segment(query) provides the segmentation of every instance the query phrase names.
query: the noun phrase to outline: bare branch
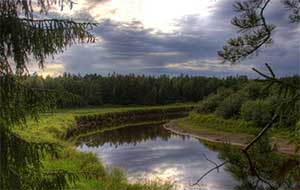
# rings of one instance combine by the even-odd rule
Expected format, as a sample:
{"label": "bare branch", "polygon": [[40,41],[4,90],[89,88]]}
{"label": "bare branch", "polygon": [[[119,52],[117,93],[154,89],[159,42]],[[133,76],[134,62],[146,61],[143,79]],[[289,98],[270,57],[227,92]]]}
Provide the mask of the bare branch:
{"label": "bare branch", "polygon": [[[216,166],[219,165],[217,163],[207,158],[208,157],[204,154],[203,153],[203,157],[208,161]],[[219,170],[218,171],[219,173]]]}
{"label": "bare branch", "polygon": [[271,189],[275,190],[278,188],[276,188],[269,182],[261,177],[257,171],[252,161],[251,157],[247,151],[248,150],[243,150],[243,151],[246,156],[248,160],[248,162],[250,166],[250,170],[252,174],[253,175],[257,177],[257,179],[265,184],[267,184]]}
{"label": "bare branch", "polygon": [[270,127],[271,129],[272,125],[278,117],[278,115],[274,115],[272,119],[260,132],[243,150],[243,152],[247,152],[251,147],[252,146],[266,133],[269,129]]}
{"label": "bare branch", "polygon": [[226,161],[222,163],[218,165],[217,165],[213,168],[209,170],[205,173],[194,183],[189,186],[194,186],[200,183],[202,179],[203,179],[209,174],[215,170],[217,170],[218,172],[219,168],[220,168],[226,164],[227,163],[229,162]]}

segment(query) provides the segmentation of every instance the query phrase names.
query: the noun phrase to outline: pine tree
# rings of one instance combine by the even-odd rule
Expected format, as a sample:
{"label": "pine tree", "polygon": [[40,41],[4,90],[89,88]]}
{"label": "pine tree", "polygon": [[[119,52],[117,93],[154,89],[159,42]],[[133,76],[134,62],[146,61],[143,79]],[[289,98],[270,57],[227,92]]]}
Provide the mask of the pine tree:
{"label": "pine tree", "polygon": [[87,30],[96,25],[89,23],[78,23],[71,20],[47,19],[39,19],[34,16],[35,12],[34,8],[38,8],[41,15],[46,14],[51,4],[57,4],[61,6],[69,5],[71,8],[74,3],[70,1],[42,0],[33,1],[29,0],[1,0],[0,5],[0,153],[0,189],[62,189],[76,179],[76,175],[68,173],[64,171],[45,171],[42,165],[41,160],[45,153],[56,156],[56,145],[45,142],[31,142],[14,133],[14,129],[18,127],[26,127],[26,118],[31,117],[37,119],[40,113],[48,109],[51,104],[51,98],[49,101],[49,91],[45,90],[26,87],[22,83],[23,78],[28,72],[27,66],[29,58],[33,58],[42,69],[46,57],[63,52],[65,48],[75,43],[94,42],[96,38]]}

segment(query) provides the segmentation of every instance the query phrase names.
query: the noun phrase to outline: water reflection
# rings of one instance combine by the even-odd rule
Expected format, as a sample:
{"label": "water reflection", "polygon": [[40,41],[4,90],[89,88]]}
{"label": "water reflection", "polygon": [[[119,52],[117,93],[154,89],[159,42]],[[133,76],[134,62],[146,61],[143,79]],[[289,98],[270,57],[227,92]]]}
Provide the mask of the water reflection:
{"label": "water reflection", "polygon": [[[144,126],[129,126],[124,128],[120,128],[115,130],[106,131],[102,133],[98,133],[91,135],[83,137],[81,137],[77,143],[77,145],[81,144],[85,144],[89,147],[99,147],[105,145],[103,144],[108,144],[117,148],[118,146],[126,144],[130,144],[135,145],[139,143],[144,142],[148,140],[154,140],[154,141],[158,138],[159,138],[166,141],[171,137],[171,133],[170,133],[163,128],[164,127],[150,125],[146,125]],[[181,137],[184,138],[186,137]]]}
{"label": "water reflection", "polygon": [[237,183],[228,172],[220,169],[219,173],[215,172],[210,175],[197,187],[192,187],[188,184],[195,181],[199,176],[212,167],[211,163],[204,158],[203,153],[212,160],[221,162],[218,157],[218,153],[207,148],[197,140],[193,138],[189,138],[173,134],[159,126],[143,127],[140,126],[136,127],[130,127],[106,132],[88,136],[80,139],[78,143],[78,147],[81,151],[94,152],[106,163],[109,168],[118,167],[124,169],[130,181],[134,182],[136,181],[156,179],[168,180],[174,182],[178,190],[190,190],[194,189],[205,190],[232,190]]}

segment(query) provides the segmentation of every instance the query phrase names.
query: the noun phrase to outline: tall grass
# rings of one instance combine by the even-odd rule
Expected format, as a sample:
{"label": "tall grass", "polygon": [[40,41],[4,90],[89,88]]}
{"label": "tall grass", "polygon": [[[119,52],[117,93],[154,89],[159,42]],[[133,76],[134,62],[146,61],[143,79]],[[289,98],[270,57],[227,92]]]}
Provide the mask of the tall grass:
{"label": "tall grass", "polygon": [[[220,116],[213,114],[201,114],[193,112],[188,115],[190,116],[177,120],[178,126],[189,131],[193,132],[205,132],[213,134],[222,134],[226,133],[228,135],[232,134],[237,136],[241,134],[248,135],[255,135],[262,129],[257,127],[254,121],[246,121],[242,119],[225,119]],[[288,129],[278,128],[272,128],[269,130],[269,134],[272,138],[283,139],[288,139],[290,135],[290,131]]]}
{"label": "tall grass", "polygon": [[73,142],[65,140],[64,137],[68,129],[77,125],[75,118],[81,116],[88,115],[100,117],[99,115],[118,112],[119,113],[130,111],[139,110],[138,112],[145,112],[145,110],[153,110],[183,109],[190,106],[182,105],[171,105],[173,106],[137,107],[123,107],[83,109],[75,110],[59,110],[56,112],[43,114],[38,121],[33,120],[29,118],[27,123],[27,127],[16,128],[15,131],[18,135],[25,137],[27,141],[55,143],[58,147],[58,155],[55,157],[51,157],[46,155],[42,162],[44,166],[44,170],[62,170],[76,174],[79,179],[75,184],[70,184],[70,189],[91,190],[89,189],[110,190],[168,190],[172,189],[172,185],[167,182],[163,183],[156,181],[138,184],[129,184],[126,177],[121,171],[116,169],[109,172],[105,169],[104,165],[95,154],[78,152],[74,146]]}
{"label": "tall grass", "polygon": [[237,119],[238,120],[232,119],[225,119],[219,116],[217,116],[213,114],[206,114],[208,115],[203,114],[191,113],[188,117],[184,119],[184,120],[196,128],[203,128],[207,130],[218,130],[226,132],[235,133],[241,133],[256,134],[258,130],[255,126],[256,126],[254,122],[251,122],[243,120]]}

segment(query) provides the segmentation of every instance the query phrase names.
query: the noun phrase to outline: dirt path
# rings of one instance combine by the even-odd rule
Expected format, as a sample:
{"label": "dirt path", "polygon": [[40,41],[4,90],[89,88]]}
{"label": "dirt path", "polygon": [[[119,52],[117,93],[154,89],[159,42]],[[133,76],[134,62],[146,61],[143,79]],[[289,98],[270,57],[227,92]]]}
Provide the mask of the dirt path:
{"label": "dirt path", "polygon": [[[199,131],[188,131],[181,128],[177,125],[176,120],[173,120],[169,122],[165,124],[164,123],[164,128],[176,134],[188,136],[202,140],[215,143],[226,143],[234,146],[241,147],[245,147],[247,143],[249,138],[251,138],[251,135],[244,134],[242,135],[235,136],[231,134],[229,135],[225,133],[224,134],[220,133],[207,133]],[[289,144],[286,140],[273,140],[272,142],[273,146],[276,146],[277,151],[281,153],[292,155],[295,155],[294,150],[295,150],[293,145]],[[300,152],[298,152],[297,155],[300,155]]]}

